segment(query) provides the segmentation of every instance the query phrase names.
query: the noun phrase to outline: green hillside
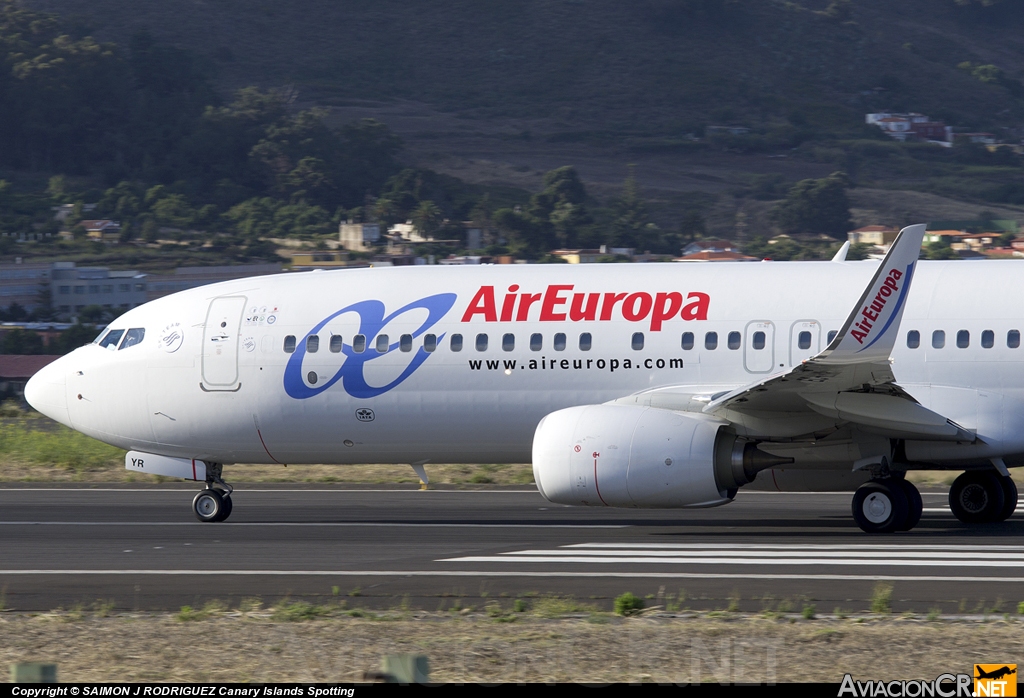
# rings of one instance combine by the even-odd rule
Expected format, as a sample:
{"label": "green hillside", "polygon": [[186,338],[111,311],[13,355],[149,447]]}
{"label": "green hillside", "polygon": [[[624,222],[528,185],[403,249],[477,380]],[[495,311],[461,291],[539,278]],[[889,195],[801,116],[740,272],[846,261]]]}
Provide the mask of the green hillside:
{"label": "green hillside", "polygon": [[[414,221],[421,232],[462,241],[468,219],[488,230],[487,252],[549,262],[552,248],[608,245],[676,255],[682,242],[703,235],[728,236],[752,245],[779,232],[842,238],[852,225],[1024,217],[1024,157],[1010,147],[991,150],[961,138],[953,148],[894,141],[863,121],[865,111],[918,111],[963,130],[986,130],[1011,145],[1024,136],[1024,5],[1017,0],[812,0],[643,0],[629,4],[603,0],[515,0],[493,5],[455,0],[360,3],[343,0],[169,0],[141,4],[118,0],[0,0],[0,255],[140,265],[184,255],[196,263],[277,259],[273,239],[290,237],[322,246],[333,240],[341,220]],[[86,240],[84,204],[97,203],[91,215],[122,221],[119,247]],[[58,203],[74,207],[68,230],[59,240],[51,208]],[[828,242],[787,255],[829,256]]]}
{"label": "green hillside", "polygon": [[169,0],[141,3],[131,0],[26,0],[26,5],[74,17],[78,31],[126,45],[133,32],[146,28],[158,39],[195,52],[210,62],[222,87],[291,85],[302,99],[329,104],[369,98],[414,100],[472,117],[523,116],[547,118],[552,132],[586,132],[575,137],[597,137],[603,132],[686,134],[706,123],[767,124],[838,131],[859,129],[865,110],[915,110],[970,128],[1016,127],[1023,117],[1024,5],[1016,0],[703,0],[506,0],[498,4],[453,0],[355,2],[350,0]]}

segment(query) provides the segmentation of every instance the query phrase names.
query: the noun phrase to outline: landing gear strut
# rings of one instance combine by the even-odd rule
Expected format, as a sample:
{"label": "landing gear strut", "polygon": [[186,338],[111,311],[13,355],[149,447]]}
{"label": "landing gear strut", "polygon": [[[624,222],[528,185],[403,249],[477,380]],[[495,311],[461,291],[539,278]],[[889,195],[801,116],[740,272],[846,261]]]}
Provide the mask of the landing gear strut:
{"label": "landing gear strut", "polygon": [[956,518],[965,523],[991,523],[1004,521],[1015,511],[1018,496],[1017,487],[1011,478],[988,470],[966,471],[956,479],[950,489],[949,496],[950,507]]}
{"label": "landing gear strut", "polygon": [[222,522],[230,516],[233,507],[231,497],[233,488],[222,479],[222,464],[216,463],[209,463],[207,467],[206,489],[197,494],[193,501],[193,510],[199,522]]}
{"label": "landing gear strut", "polygon": [[874,479],[864,484],[855,492],[852,503],[853,517],[860,528],[869,533],[885,533],[910,530],[919,522],[922,514],[923,506],[919,491],[911,482],[893,477]]}

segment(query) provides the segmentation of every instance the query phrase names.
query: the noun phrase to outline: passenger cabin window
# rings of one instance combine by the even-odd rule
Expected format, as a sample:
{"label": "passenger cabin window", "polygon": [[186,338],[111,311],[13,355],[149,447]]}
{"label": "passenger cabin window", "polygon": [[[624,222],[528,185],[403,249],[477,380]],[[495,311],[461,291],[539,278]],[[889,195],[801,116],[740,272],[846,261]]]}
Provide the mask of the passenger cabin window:
{"label": "passenger cabin window", "polygon": [[803,331],[798,334],[798,348],[802,350],[810,349],[811,345],[812,337],[811,333],[808,331]]}
{"label": "passenger cabin window", "polygon": [[592,337],[591,333],[581,333],[579,337],[579,349],[582,351],[590,351],[592,344]]}
{"label": "passenger cabin window", "polygon": [[389,336],[385,334],[377,335],[376,342],[376,351],[382,354],[387,352],[389,347]]}
{"label": "passenger cabin window", "polygon": [[734,331],[728,334],[727,339],[727,345],[730,350],[738,350],[741,345],[741,333]]}
{"label": "passenger cabin window", "polygon": [[306,353],[314,353],[318,352],[319,346],[319,339],[318,335],[311,335],[307,337],[306,344]]}
{"label": "passenger cabin window", "polygon": [[502,350],[508,352],[514,351],[515,346],[515,338],[514,334],[510,333],[505,333],[502,338]]}
{"label": "passenger cabin window", "polygon": [[460,334],[452,334],[450,341],[450,350],[454,352],[460,352],[463,347],[463,336]]}
{"label": "passenger cabin window", "polygon": [[410,352],[412,348],[413,338],[411,334],[404,334],[400,336],[399,347],[401,352]]}
{"label": "passenger cabin window", "polygon": [[481,333],[476,336],[475,347],[478,352],[483,352],[487,350],[488,344],[488,335],[484,333]]}
{"label": "passenger cabin window", "polygon": [[936,349],[940,349],[944,348],[945,340],[945,334],[943,330],[935,330],[932,335],[932,347]]}
{"label": "passenger cabin window", "polygon": [[530,347],[531,351],[540,351],[543,346],[543,341],[542,334],[538,333],[531,334],[530,343]]}
{"label": "passenger cabin window", "polygon": [[358,334],[353,337],[353,350],[357,353],[361,353],[365,351],[366,347],[366,339],[365,335]]}
{"label": "passenger cabin window", "polygon": [[[437,346],[437,338],[435,334],[425,334],[423,340],[423,345],[424,351],[431,353],[435,351]],[[461,347],[461,335],[457,335],[460,340],[460,349]]]}
{"label": "passenger cabin window", "polygon": [[838,332],[837,330],[830,330],[827,334],[827,343],[831,343],[834,339],[837,336]]}
{"label": "passenger cabin window", "polygon": [[916,330],[912,330],[907,333],[907,347],[913,349],[919,348],[920,344],[920,332]]}
{"label": "passenger cabin window", "polygon": [[686,332],[682,334],[681,341],[681,348],[684,350],[692,350],[694,345],[694,334],[691,332]]}
{"label": "passenger cabin window", "polygon": [[293,335],[289,335],[284,338],[283,349],[285,353],[292,353],[295,351],[296,343],[296,337]]}
{"label": "passenger cabin window", "polygon": [[124,333],[124,330],[119,330],[115,329],[108,332],[99,343],[99,347],[107,348],[112,351],[115,350]]}
{"label": "passenger cabin window", "polygon": [[553,348],[557,351],[564,351],[566,346],[566,335],[563,333],[555,333],[553,341]]}
{"label": "passenger cabin window", "polygon": [[961,330],[957,332],[956,344],[958,348],[968,348],[970,343],[970,332],[966,330]]}
{"label": "passenger cabin window", "polygon": [[1019,330],[1010,330],[1007,334],[1007,346],[1010,348],[1019,348],[1020,344],[1020,334]]}
{"label": "passenger cabin window", "polygon": [[640,332],[632,333],[631,348],[634,350],[642,350],[644,347],[644,333]]}
{"label": "passenger cabin window", "polygon": [[757,331],[753,334],[752,341],[752,345],[754,350],[762,350],[765,348],[766,340],[766,334],[762,331]]}
{"label": "passenger cabin window", "polygon": [[994,332],[991,330],[984,330],[981,335],[981,343],[982,347],[988,349],[993,348],[994,344]]}
{"label": "passenger cabin window", "polygon": [[340,353],[343,348],[343,339],[341,335],[332,335],[329,342],[329,351],[332,353]]}
{"label": "passenger cabin window", "polygon": [[718,343],[718,336],[716,332],[708,332],[705,336],[705,348],[708,350],[716,350]]}

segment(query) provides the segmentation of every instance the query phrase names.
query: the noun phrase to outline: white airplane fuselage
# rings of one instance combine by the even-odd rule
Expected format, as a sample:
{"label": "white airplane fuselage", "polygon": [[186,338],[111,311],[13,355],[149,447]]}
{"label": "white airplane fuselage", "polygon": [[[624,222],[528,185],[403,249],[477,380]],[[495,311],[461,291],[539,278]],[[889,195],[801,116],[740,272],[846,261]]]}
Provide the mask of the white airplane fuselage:
{"label": "white airplane fuselage", "polygon": [[[529,462],[535,428],[545,415],[570,406],[598,404],[665,389],[700,401],[789,369],[826,348],[829,331],[838,330],[878,266],[873,262],[774,262],[762,263],[489,266],[380,268],[286,274],[225,282],[178,293],[126,312],[108,330],[145,329],[141,342],[118,349],[93,343],[57,360],[31,380],[25,394],[33,406],[70,427],[123,449],[221,463],[380,463]],[[922,405],[978,435],[976,443],[917,443],[918,460],[936,465],[1002,457],[1008,465],[1024,464],[1024,348],[1018,345],[1024,327],[1024,265],[1015,261],[919,262],[892,356],[892,369],[899,384]],[[850,471],[850,459],[833,454],[806,464]],[[944,331],[943,348],[933,348],[933,332]],[[908,332],[919,332],[919,347],[908,348]],[[580,347],[580,335],[590,334],[589,350]],[[452,348],[455,335],[462,335],[461,350]]]}

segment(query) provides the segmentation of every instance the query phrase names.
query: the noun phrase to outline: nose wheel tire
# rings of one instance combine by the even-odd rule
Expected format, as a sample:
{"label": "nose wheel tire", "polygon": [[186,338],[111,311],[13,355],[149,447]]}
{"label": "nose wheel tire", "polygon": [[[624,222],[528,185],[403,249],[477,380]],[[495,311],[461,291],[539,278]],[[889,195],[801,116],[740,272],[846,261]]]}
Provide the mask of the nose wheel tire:
{"label": "nose wheel tire", "polygon": [[208,488],[197,494],[193,501],[193,510],[199,522],[222,522],[231,514],[232,509],[231,497],[214,489]]}
{"label": "nose wheel tire", "polygon": [[874,480],[864,484],[855,492],[852,503],[852,511],[855,521],[862,530],[869,533],[887,533],[899,530],[906,525],[909,515],[909,505],[907,496],[900,482],[889,479],[884,480]]}
{"label": "nose wheel tire", "polygon": [[1000,521],[1007,506],[1007,499],[1015,500],[1016,486],[1011,490],[1002,482],[1002,478],[993,472],[987,471],[968,471],[956,478],[949,492],[949,503],[952,513],[963,523],[986,523]]}

